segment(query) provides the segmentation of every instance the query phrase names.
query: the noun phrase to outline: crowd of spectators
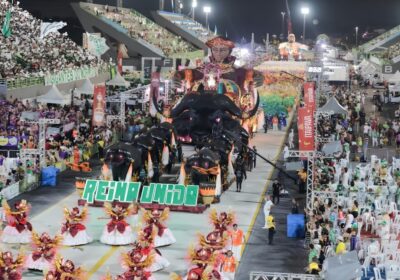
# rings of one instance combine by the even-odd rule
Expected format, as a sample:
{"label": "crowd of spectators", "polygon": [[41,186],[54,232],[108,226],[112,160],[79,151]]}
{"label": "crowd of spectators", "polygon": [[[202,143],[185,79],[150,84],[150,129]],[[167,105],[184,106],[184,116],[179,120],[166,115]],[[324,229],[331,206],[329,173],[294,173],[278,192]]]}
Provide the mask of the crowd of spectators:
{"label": "crowd of spectators", "polygon": [[160,12],[160,15],[169,20],[173,23],[186,30],[193,34],[196,37],[202,41],[205,42],[215,37],[214,33],[209,30],[206,28],[200,23],[182,14],[175,14],[163,12]]}
{"label": "crowd of spectators", "polygon": [[347,111],[347,115],[336,115],[320,117],[318,125],[318,131],[321,136],[341,141],[342,149],[329,157],[316,159],[314,173],[314,185],[313,206],[312,210],[305,210],[307,218],[306,229],[306,246],[309,250],[308,259],[308,271],[313,274],[318,274],[324,267],[325,258],[346,253],[350,251],[356,251],[363,268],[363,274],[365,278],[370,272],[375,273],[375,277],[384,271],[390,274],[390,265],[400,266],[396,253],[398,246],[398,237],[400,226],[400,216],[397,210],[400,205],[400,161],[394,158],[391,165],[387,159],[381,159],[373,155],[366,156],[366,150],[369,142],[374,146],[394,145],[399,131],[399,124],[397,120],[380,122],[375,115],[366,116],[364,109],[365,101],[367,94],[365,90],[352,91],[341,88],[335,88],[332,93]]}
{"label": "crowd of spectators", "polygon": [[11,80],[19,78],[38,77],[42,77],[55,72],[70,69],[80,68],[84,66],[97,66],[99,63],[97,57],[93,56],[69,39],[67,33],[52,32],[43,38],[40,38],[42,20],[35,18],[28,12],[19,7],[19,2],[6,0],[0,0],[0,19],[4,19],[8,10],[11,10],[11,19],[10,23],[11,33],[10,37],[0,36],[0,78],[4,78]]}
{"label": "crowd of spectators", "polygon": [[137,12],[129,9],[123,8],[110,7],[107,5],[92,5],[85,3],[84,7],[88,9],[97,16],[101,16],[107,19],[117,23],[128,31],[129,35],[133,38],[137,39],[141,39],[161,50],[165,55],[170,56],[174,54],[191,52],[196,50],[193,46],[186,42],[179,36],[177,36],[168,31]]}

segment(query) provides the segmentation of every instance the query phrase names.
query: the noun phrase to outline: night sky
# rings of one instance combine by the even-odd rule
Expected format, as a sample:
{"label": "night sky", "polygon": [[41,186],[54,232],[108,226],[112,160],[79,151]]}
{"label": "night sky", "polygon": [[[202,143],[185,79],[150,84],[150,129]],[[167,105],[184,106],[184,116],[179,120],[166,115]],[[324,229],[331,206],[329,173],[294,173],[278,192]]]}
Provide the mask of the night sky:
{"label": "night sky", "polygon": [[[321,33],[338,36],[354,36],[354,26],[360,26],[360,35],[366,31],[381,28],[391,28],[400,24],[400,0],[311,0],[307,1],[297,0],[289,0],[294,30],[299,39],[302,32],[302,16],[299,9],[306,4],[311,10],[307,20],[307,26],[306,37],[312,38]],[[213,10],[209,17],[211,30],[216,24],[219,33],[224,35],[226,31],[229,37],[237,41],[244,36],[249,41],[250,35],[254,31],[257,41],[261,42],[267,33],[280,35],[282,18],[281,11],[286,11],[285,0],[198,0],[199,6],[196,13],[196,19],[204,22],[205,18],[202,9],[205,4],[212,6]],[[22,6],[40,18],[57,20],[62,19],[68,23],[67,31],[73,39],[80,42],[82,30],[69,4],[76,1],[70,0],[20,0]],[[134,8],[148,17],[150,11],[158,8],[158,0],[124,0],[124,6]],[[94,0],[94,3],[116,5],[116,0]],[[184,12],[188,13],[192,0],[182,0],[184,4]],[[170,0],[165,0],[167,10],[170,9]]]}

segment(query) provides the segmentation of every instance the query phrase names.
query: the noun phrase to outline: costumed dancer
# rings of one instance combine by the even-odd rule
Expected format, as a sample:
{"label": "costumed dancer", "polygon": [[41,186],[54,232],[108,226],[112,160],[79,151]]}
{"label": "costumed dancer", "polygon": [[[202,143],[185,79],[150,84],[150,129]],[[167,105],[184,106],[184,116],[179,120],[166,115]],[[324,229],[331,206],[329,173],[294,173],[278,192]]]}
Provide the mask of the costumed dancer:
{"label": "costumed dancer", "polygon": [[214,253],[215,252],[219,253],[220,251],[224,250],[227,245],[228,238],[228,234],[226,233],[225,232],[221,238],[220,233],[219,231],[211,231],[207,236],[201,235],[199,235],[199,244],[203,247],[209,249]]}
{"label": "costumed dancer", "polygon": [[147,280],[154,280],[151,273],[150,268],[154,260],[154,255],[152,254],[147,255],[147,257],[143,255],[140,251],[130,251],[132,252],[122,254],[122,266],[127,269],[123,274],[117,276],[115,280],[130,280],[134,279]]}
{"label": "costumed dancer", "polygon": [[0,279],[2,279],[7,280],[5,279],[14,280],[22,280],[22,271],[24,264],[25,260],[24,253],[20,252],[16,260],[14,260],[13,255],[10,251],[5,251],[7,252],[2,252],[0,256]]}
{"label": "costumed dancer", "polygon": [[144,211],[143,219],[146,224],[146,228],[148,227],[153,228],[154,226],[157,230],[157,234],[154,240],[154,247],[158,247],[170,245],[176,242],[176,240],[173,234],[169,228],[165,226],[162,222],[164,222],[168,219],[169,215],[169,208],[167,207],[160,211],[159,209],[155,209],[148,211]]}
{"label": "costumed dancer", "polygon": [[29,269],[35,270],[46,271],[50,270],[54,260],[57,249],[60,245],[62,243],[62,239],[61,235],[56,235],[53,240],[48,233],[44,232],[39,236],[36,232],[32,232],[32,240],[34,248],[34,251],[28,256],[26,266]]}
{"label": "costumed dancer", "polygon": [[117,202],[114,207],[109,203],[104,203],[104,207],[107,214],[111,219],[111,220],[104,228],[100,241],[102,243],[110,245],[127,245],[133,243],[135,240],[135,235],[132,230],[130,226],[126,221],[126,218],[133,214],[134,206],[132,203],[128,208],[121,203]]}
{"label": "costumed dancer", "polygon": [[220,236],[223,237],[224,233],[228,230],[228,227],[232,226],[235,218],[233,213],[231,212],[221,212],[218,216],[216,209],[212,209],[210,213],[210,218],[215,229],[215,231],[218,231]]}
{"label": "costumed dancer", "polygon": [[54,267],[45,274],[44,280],[80,280],[87,279],[84,271],[80,268],[75,268],[75,264],[70,260],[63,260],[60,256],[56,256],[55,260]]}
{"label": "costumed dancer", "polygon": [[6,200],[3,200],[3,206],[8,224],[4,229],[2,235],[2,242],[7,243],[16,243],[25,244],[31,242],[31,237],[32,227],[31,223],[27,220],[29,209],[29,207],[26,200],[22,200],[15,204],[15,211],[12,211]]}
{"label": "costumed dancer", "polygon": [[160,251],[154,247],[154,241],[156,234],[157,236],[157,231],[155,227],[147,227],[138,233],[138,241],[133,244],[133,249],[130,251],[140,250],[143,255],[147,257],[151,254],[155,255],[154,256],[154,261],[151,266],[150,269],[151,272],[155,272],[163,269],[169,266],[170,264],[168,260],[162,256]]}
{"label": "costumed dancer", "polygon": [[88,210],[86,205],[80,214],[79,207],[74,207],[71,211],[64,207],[64,215],[65,221],[62,226],[61,232],[63,239],[63,245],[70,246],[74,246],[86,244],[92,242],[92,238],[86,233],[86,227],[81,223],[86,222]]}

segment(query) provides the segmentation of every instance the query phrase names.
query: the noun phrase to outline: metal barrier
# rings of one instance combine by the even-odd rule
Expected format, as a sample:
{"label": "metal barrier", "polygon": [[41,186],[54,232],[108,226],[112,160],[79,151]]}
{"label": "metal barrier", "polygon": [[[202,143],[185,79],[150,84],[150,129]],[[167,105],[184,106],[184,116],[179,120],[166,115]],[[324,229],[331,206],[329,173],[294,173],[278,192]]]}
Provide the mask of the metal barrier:
{"label": "metal barrier", "polygon": [[38,85],[44,85],[44,77],[32,77],[28,78],[18,78],[14,80],[7,80],[7,89],[14,89],[28,87]]}
{"label": "metal barrier", "polygon": [[0,150],[0,154],[6,157],[11,158],[15,158],[19,157],[19,150]]}
{"label": "metal barrier", "polygon": [[305,274],[283,273],[267,272],[256,272],[252,271],[254,272],[250,272],[250,280],[318,280],[322,279],[317,275]]}

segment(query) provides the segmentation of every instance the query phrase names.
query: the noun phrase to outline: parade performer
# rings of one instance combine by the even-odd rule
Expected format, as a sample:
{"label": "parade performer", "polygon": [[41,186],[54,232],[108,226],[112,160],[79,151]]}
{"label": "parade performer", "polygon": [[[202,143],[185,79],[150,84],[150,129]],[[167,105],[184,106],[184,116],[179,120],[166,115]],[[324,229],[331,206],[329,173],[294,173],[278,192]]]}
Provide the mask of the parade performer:
{"label": "parade performer", "polygon": [[62,243],[62,239],[61,235],[56,235],[53,240],[48,233],[44,232],[39,236],[36,232],[32,232],[32,239],[34,250],[28,257],[26,265],[28,269],[44,271],[48,271],[51,267],[54,260],[57,249],[60,245]]}
{"label": "parade performer", "polygon": [[75,264],[70,260],[63,260],[60,256],[56,256],[55,261],[54,267],[46,273],[44,280],[80,280],[87,279],[84,271],[80,268],[75,268]]}
{"label": "parade performer", "polygon": [[219,231],[211,231],[206,237],[203,235],[199,235],[199,243],[202,247],[213,250],[211,251],[214,252],[218,252],[222,250],[226,247],[228,239],[228,234],[224,234],[221,238]]}
{"label": "parade performer", "polygon": [[86,222],[88,210],[86,205],[80,214],[79,207],[74,207],[71,211],[64,207],[64,215],[65,221],[62,226],[61,232],[63,239],[63,245],[70,246],[74,246],[86,244],[92,242],[92,238],[86,233],[86,227],[81,223]]}
{"label": "parade performer", "polygon": [[154,248],[154,240],[157,234],[157,231],[155,227],[147,227],[138,233],[138,241],[133,244],[133,248],[131,251],[137,250],[141,252],[146,257],[153,253],[154,257],[154,261],[150,267],[150,271],[153,272],[161,270],[169,266],[170,264],[168,260],[162,256],[159,250]]}
{"label": "parade performer", "polygon": [[104,207],[107,214],[111,220],[104,228],[100,241],[102,243],[110,245],[125,245],[133,243],[135,239],[135,236],[130,226],[126,221],[126,218],[133,214],[134,209],[134,205],[132,203],[128,208],[121,203],[117,202],[114,207],[109,203],[104,203]]}
{"label": "parade performer", "polygon": [[165,222],[169,216],[169,208],[167,207],[160,211],[159,209],[155,209],[148,211],[144,211],[143,219],[146,224],[146,227],[151,227],[151,228],[155,227],[157,230],[157,234],[154,241],[154,247],[158,247],[170,245],[176,242],[176,240],[172,232],[161,222]]}
{"label": "parade performer", "polygon": [[235,273],[237,265],[236,262],[236,260],[233,255],[233,252],[229,250],[226,254],[226,256],[223,260],[222,265],[222,275],[224,280],[234,280]]}
{"label": "parade performer", "polygon": [[31,235],[32,227],[31,223],[27,220],[29,210],[29,206],[26,200],[22,200],[15,204],[15,211],[12,211],[6,200],[4,199],[2,204],[4,209],[8,224],[4,229],[2,235],[2,242],[7,243],[16,243],[25,244],[31,242]]}
{"label": "parade performer", "polygon": [[7,280],[5,279],[14,280],[22,280],[22,271],[25,260],[24,253],[20,252],[16,260],[14,260],[12,253],[9,251],[5,251],[7,252],[2,252],[0,256],[0,279],[2,279]]}
{"label": "parade performer", "polygon": [[231,226],[234,222],[234,215],[232,212],[226,213],[228,212],[221,212],[218,216],[216,209],[212,209],[210,213],[210,218],[214,226],[216,232],[217,231],[218,231],[220,236],[222,237],[225,231],[226,232],[227,231],[229,226]]}
{"label": "parade performer", "polygon": [[154,261],[154,255],[150,254],[146,257],[141,252],[137,251],[130,251],[132,252],[122,254],[122,266],[127,269],[123,274],[117,276],[116,280],[130,280],[134,279],[143,280],[153,280],[152,274],[150,270],[151,265]]}

